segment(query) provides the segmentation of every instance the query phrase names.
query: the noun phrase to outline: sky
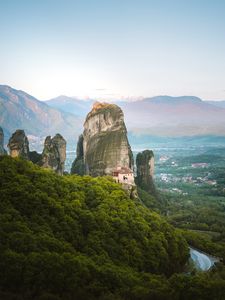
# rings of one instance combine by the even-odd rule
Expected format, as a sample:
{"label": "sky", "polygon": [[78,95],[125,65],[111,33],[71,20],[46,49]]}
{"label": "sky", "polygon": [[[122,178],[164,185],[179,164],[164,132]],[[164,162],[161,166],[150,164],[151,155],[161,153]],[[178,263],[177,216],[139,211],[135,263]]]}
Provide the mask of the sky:
{"label": "sky", "polygon": [[84,97],[114,98],[127,97],[149,97],[159,95],[169,95],[173,96],[188,95],[194,95],[207,100],[225,100],[225,0],[219,0],[76,0],[0,0],[0,84],[6,84],[25,91],[41,100],[46,100],[61,95]]}

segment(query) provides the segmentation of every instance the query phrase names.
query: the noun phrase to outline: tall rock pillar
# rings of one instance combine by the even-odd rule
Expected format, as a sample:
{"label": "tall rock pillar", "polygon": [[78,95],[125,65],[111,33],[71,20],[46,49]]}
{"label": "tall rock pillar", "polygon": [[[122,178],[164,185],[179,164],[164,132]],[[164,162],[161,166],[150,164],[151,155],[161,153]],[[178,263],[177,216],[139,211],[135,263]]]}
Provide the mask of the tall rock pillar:
{"label": "tall rock pillar", "polygon": [[153,194],[155,194],[155,188],[153,180],[154,170],[154,155],[153,151],[149,150],[144,150],[144,151],[137,154],[136,161],[137,172],[136,183],[140,188],[144,190]]}
{"label": "tall rock pillar", "polygon": [[41,160],[38,164],[43,167],[53,169],[57,174],[62,175],[63,175],[64,170],[64,166],[66,158],[66,142],[64,138],[59,134],[56,134],[52,139],[51,136],[47,136],[45,140],[44,147],[42,154]]}
{"label": "tall rock pillar", "polygon": [[[122,110],[117,105],[105,103],[100,103],[96,102],[87,116],[84,124],[83,143],[80,139],[78,143],[82,143],[83,149],[82,148],[83,156],[84,172],[88,175],[95,176],[112,175],[116,168],[130,168],[133,172],[133,155],[128,140],[126,127],[124,121],[124,116]],[[73,165],[76,165],[75,161]]]}

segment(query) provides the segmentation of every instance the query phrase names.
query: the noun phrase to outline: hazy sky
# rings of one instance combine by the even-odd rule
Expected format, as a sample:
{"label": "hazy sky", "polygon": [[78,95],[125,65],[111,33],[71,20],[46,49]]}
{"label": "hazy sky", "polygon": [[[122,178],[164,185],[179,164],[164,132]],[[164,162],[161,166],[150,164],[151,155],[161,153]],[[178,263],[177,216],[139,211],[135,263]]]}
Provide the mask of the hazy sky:
{"label": "hazy sky", "polygon": [[225,0],[211,0],[84,0],[0,0],[0,82],[25,91],[40,99],[46,99],[63,94],[71,96],[79,95],[111,97],[126,96],[185,95],[195,95],[205,99],[225,99]]}

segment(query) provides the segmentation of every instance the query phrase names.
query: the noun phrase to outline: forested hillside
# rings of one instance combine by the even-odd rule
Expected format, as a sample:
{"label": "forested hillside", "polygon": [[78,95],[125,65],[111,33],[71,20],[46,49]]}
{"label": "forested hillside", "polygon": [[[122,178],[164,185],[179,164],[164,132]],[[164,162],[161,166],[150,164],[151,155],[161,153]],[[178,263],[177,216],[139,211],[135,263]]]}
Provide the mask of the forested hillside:
{"label": "forested hillside", "polygon": [[188,249],[186,241],[177,231],[157,214],[145,207],[138,201],[130,200],[122,188],[107,177],[94,178],[87,176],[59,176],[48,170],[41,169],[29,162],[4,156],[0,158],[0,187],[1,191],[0,204],[0,299],[43,299],[67,300],[78,299],[196,299],[222,299],[225,291],[225,275],[222,269],[220,278],[212,272],[193,276],[189,274],[173,274],[183,271],[183,267],[188,257]]}

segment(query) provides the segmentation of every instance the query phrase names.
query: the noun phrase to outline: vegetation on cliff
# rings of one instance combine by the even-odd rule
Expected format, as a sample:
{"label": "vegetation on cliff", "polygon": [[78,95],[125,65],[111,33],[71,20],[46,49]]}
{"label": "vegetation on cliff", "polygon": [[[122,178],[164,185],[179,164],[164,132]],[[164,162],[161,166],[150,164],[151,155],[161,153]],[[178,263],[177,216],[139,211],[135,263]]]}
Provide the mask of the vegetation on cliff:
{"label": "vegetation on cliff", "polygon": [[[93,178],[88,176],[65,176],[61,177],[48,170],[41,169],[30,162],[5,156],[0,158],[0,186],[1,190],[0,211],[0,299],[62,299],[188,299],[222,299],[225,280],[221,279],[216,281],[214,274],[198,275],[194,276],[173,274],[181,271],[188,255],[188,250],[186,242],[178,232],[158,215],[134,200],[129,199],[125,191],[117,184],[106,177]],[[204,295],[211,296],[211,298],[203,298]],[[215,292],[219,297],[213,298]]]}
{"label": "vegetation on cliff", "polygon": [[149,192],[151,194],[156,196],[156,190],[153,179],[154,169],[154,154],[152,150],[144,150],[143,152],[139,152],[136,157],[136,163],[137,173],[136,180],[135,180],[138,187],[139,187],[145,191]]}

